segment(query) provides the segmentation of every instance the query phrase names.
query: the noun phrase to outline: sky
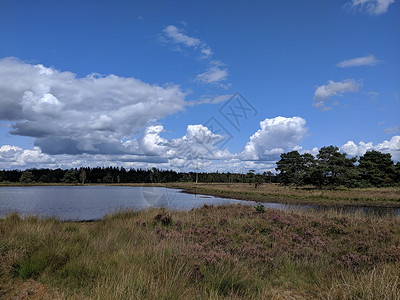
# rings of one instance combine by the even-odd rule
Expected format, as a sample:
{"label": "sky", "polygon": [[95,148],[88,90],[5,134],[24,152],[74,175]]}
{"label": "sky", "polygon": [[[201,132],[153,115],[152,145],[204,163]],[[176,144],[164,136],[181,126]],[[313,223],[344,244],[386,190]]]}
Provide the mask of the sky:
{"label": "sky", "polygon": [[126,168],[150,168],[228,172],[273,171],[281,153],[295,150],[316,155],[321,147],[335,145],[350,156],[361,156],[369,149],[392,154],[393,161],[400,161],[400,0],[218,1],[92,1],[0,0],[0,169],[57,168],[78,168],[82,166],[122,166]]}

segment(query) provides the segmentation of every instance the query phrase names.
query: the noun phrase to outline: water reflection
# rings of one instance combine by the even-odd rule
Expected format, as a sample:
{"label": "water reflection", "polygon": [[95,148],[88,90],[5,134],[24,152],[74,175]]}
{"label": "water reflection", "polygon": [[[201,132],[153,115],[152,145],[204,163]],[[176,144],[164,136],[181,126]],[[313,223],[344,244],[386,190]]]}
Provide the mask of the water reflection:
{"label": "water reflection", "polygon": [[[153,207],[163,207],[173,210],[188,210],[203,206],[204,204],[211,205],[236,204],[255,205],[255,202],[221,198],[211,196],[182,193],[181,190],[158,187],[136,187],[114,186],[40,186],[36,187],[0,187],[0,218],[17,211],[20,215],[38,215],[44,217],[56,217],[62,220],[95,220],[103,218],[107,214],[123,209],[143,210]],[[400,215],[400,209],[365,207],[344,207],[334,209],[343,212],[361,213],[383,215]],[[261,203],[267,208],[279,209],[322,210],[332,210],[332,207],[322,207],[310,205],[289,205],[277,203]]]}

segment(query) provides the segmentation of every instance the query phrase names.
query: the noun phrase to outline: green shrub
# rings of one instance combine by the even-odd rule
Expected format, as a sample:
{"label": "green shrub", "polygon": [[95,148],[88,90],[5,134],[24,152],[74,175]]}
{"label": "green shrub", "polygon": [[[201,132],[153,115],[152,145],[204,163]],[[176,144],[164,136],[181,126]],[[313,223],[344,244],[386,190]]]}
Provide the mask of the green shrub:
{"label": "green shrub", "polygon": [[259,203],[255,206],[254,207],[257,213],[264,213],[265,211],[265,206],[260,203]]}

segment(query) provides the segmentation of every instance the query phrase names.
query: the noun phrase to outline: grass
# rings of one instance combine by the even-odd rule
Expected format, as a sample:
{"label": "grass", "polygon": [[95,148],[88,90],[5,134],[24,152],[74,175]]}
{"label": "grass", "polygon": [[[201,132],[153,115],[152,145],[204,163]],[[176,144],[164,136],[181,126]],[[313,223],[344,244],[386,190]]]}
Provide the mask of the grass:
{"label": "grass", "polygon": [[184,189],[187,193],[193,193],[204,194],[228,198],[266,202],[293,204],[304,204],[328,206],[359,206],[382,207],[400,207],[400,187],[376,188],[340,188],[333,190],[323,189],[323,190],[310,187],[297,188],[290,186],[283,186],[276,184],[263,184],[255,190],[254,186],[246,183],[233,183],[207,184],[201,183],[197,184],[193,183],[173,183],[166,186]]}
{"label": "grass", "polygon": [[341,214],[330,212],[279,211],[267,209],[262,211],[250,206],[219,206],[207,206],[187,212],[152,210],[137,212],[127,211],[108,216],[97,222],[84,223],[62,222],[55,219],[21,218],[15,213],[0,221],[0,298],[22,297],[22,291],[31,298],[54,299],[400,299],[400,218]]}

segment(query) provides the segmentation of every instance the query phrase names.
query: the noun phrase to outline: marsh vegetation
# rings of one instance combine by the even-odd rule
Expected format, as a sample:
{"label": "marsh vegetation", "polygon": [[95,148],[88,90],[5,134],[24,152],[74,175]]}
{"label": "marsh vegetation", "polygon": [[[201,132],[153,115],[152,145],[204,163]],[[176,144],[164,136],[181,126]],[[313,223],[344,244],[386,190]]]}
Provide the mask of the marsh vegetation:
{"label": "marsh vegetation", "polygon": [[21,218],[14,214],[0,221],[0,295],[4,298],[20,297],[50,299],[64,298],[81,299],[263,299],[267,298],[344,299],[400,299],[400,218],[340,214],[333,212],[314,212],[266,210],[237,205],[233,206],[207,206],[187,212],[175,212],[156,209],[139,212],[121,212],[96,222],[82,223],[61,222],[55,219]]}
{"label": "marsh vegetation", "polygon": [[263,202],[283,203],[292,204],[302,204],[319,205],[335,207],[348,206],[387,207],[400,207],[400,187],[370,188],[348,188],[344,187],[333,189],[319,189],[312,186],[299,187],[274,184],[263,184],[256,188],[251,184],[245,183],[221,183],[215,184],[174,183],[166,186],[179,188],[183,189],[190,193],[207,194],[222,197]]}

